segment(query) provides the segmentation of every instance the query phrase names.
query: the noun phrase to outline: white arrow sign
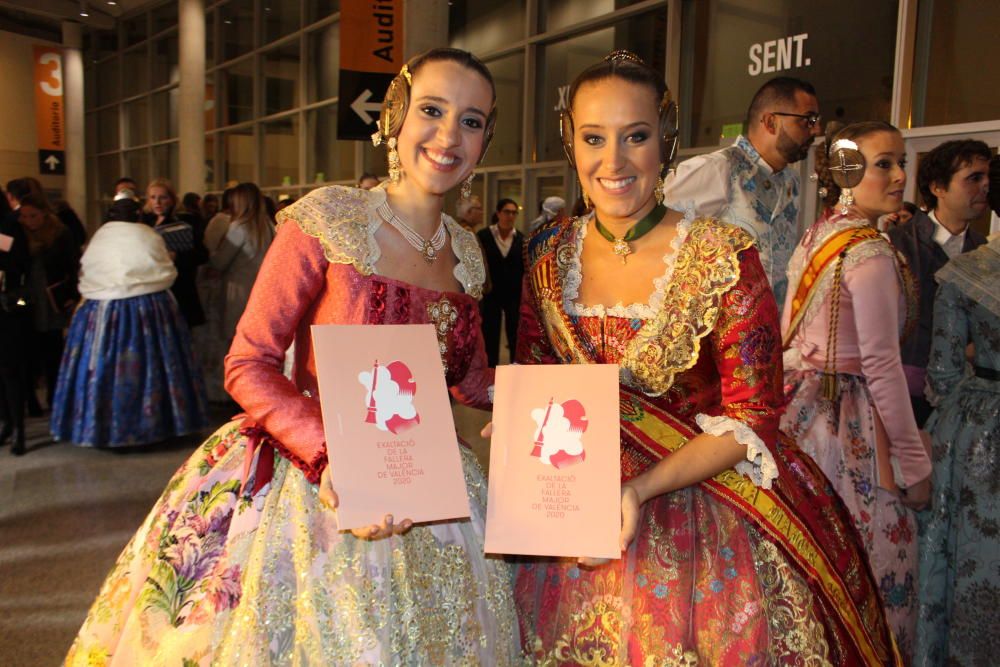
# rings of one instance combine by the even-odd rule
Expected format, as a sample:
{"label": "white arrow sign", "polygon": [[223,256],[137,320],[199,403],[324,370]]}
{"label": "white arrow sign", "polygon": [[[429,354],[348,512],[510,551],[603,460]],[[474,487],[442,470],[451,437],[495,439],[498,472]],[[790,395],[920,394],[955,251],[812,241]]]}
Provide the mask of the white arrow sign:
{"label": "white arrow sign", "polygon": [[60,163],[60,161],[55,155],[51,155],[44,160],[44,163],[48,166],[50,171],[55,171]]}
{"label": "white arrow sign", "polygon": [[382,104],[368,101],[372,95],[372,91],[365,89],[350,106],[353,111],[358,115],[365,124],[372,124],[375,120],[369,112],[372,111],[379,112]]}

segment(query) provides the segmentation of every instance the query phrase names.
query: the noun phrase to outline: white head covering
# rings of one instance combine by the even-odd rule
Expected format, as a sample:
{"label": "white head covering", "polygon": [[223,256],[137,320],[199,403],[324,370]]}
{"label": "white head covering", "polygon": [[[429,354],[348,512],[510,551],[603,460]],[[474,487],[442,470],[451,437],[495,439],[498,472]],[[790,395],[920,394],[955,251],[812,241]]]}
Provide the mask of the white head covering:
{"label": "white head covering", "polygon": [[556,196],[551,196],[543,200],[542,209],[548,220],[553,219],[561,209],[565,209],[566,204],[563,198]]}

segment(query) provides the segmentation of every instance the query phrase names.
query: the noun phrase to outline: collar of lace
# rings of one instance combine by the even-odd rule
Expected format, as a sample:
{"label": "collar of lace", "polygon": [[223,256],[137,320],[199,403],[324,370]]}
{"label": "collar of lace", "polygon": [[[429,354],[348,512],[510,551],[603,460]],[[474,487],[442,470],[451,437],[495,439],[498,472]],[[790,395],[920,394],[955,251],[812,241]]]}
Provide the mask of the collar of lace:
{"label": "collar of lace", "polygon": [[[332,263],[351,264],[362,275],[373,275],[377,273],[375,267],[382,254],[374,235],[383,222],[375,210],[387,199],[384,187],[378,187],[369,191],[343,186],[327,186],[315,190],[278,213],[279,225],[293,220],[304,233],[317,239],[323,248],[325,257]],[[481,298],[485,279],[485,266],[475,234],[463,228],[447,214],[442,213],[442,219],[450,236],[452,249],[458,261],[452,272],[465,292],[477,299]]]}

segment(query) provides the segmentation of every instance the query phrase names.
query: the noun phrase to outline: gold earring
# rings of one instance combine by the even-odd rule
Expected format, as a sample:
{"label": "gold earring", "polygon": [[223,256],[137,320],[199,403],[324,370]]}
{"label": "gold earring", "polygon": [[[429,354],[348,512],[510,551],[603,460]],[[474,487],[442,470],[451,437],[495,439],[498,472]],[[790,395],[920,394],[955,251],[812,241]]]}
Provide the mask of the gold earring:
{"label": "gold earring", "polygon": [[661,163],[659,167],[659,174],[654,193],[658,205],[662,204],[664,200],[664,188],[665,184],[664,171],[664,165]]}
{"label": "gold earring", "polygon": [[474,178],[474,173],[470,173],[467,179],[462,182],[460,190],[461,198],[464,199],[469,199],[472,195],[472,186]]}
{"label": "gold earring", "polygon": [[387,156],[389,178],[392,184],[398,184],[402,173],[399,156],[396,147],[396,137],[390,137],[387,142],[388,149]]}

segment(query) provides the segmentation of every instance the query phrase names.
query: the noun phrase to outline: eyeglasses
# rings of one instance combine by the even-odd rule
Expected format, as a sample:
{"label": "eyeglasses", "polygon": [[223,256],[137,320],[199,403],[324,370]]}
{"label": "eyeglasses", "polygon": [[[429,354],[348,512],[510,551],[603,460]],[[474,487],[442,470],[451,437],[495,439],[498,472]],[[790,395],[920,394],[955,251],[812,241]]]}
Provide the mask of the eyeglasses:
{"label": "eyeglasses", "polygon": [[515,215],[519,212],[518,211],[517,209],[501,209],[501,211],[499,212],[506,214],[511,215]]}
{"label": "eyeglasses", "polygon": [[804,119],[806,127],[811,129],[819,123],[821,119],[821,115],[817,113],[801,114],[785,112],[772,112],[773,115],[780,116],[796,117]]}

